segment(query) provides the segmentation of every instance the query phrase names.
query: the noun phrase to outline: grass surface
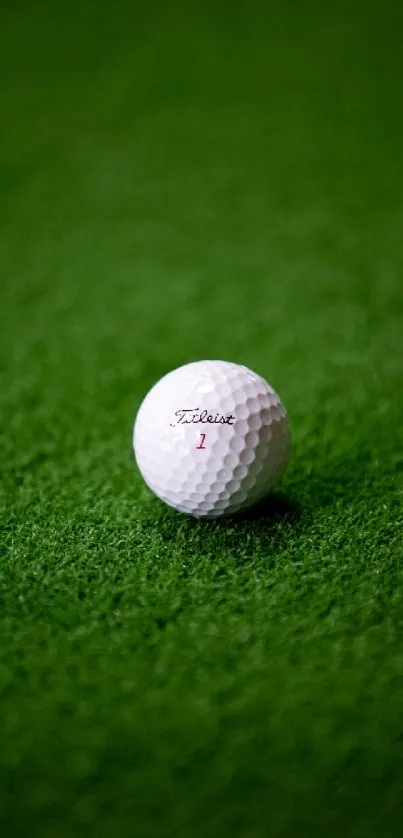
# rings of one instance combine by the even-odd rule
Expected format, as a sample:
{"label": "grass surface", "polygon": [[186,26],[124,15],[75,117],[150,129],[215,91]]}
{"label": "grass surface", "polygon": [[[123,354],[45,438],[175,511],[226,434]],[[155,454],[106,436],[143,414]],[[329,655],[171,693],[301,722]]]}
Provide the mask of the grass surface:
{"label": "grass surface", "polygon": [[[4,838],[69,838],[92,835],[102,838],[257,838],[401,836],[403,816],[403,572],[402,553],[403,389],[402,203],[403,199],[402,6],[389,0],[381,4],[248,4],[242,12],[231,4],[99,4],[3,3],[0,15],[1,131],[0,272],[1,528],[0,557],[0,824]],[[246,518],[201,523],[178,515],[151,496],[134,469],[130,430],[136,410],[151,383],[171,368],[204,357],[239,361],[267,377],[284,399],[293,426],[294,456],[277,495]]]}

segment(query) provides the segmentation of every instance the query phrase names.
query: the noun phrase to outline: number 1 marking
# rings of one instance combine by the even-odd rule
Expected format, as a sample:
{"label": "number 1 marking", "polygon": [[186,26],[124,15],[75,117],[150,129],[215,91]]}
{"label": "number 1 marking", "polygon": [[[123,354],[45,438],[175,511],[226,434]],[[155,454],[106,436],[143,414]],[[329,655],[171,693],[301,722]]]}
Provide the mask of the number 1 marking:
{"label": "number 1 marking", "polygon": [[204,443],[206,436],[205,432],[200,434],[201,438],[200,443],[198,446],[195,447],[199,450],[205,450],[205,447]]}

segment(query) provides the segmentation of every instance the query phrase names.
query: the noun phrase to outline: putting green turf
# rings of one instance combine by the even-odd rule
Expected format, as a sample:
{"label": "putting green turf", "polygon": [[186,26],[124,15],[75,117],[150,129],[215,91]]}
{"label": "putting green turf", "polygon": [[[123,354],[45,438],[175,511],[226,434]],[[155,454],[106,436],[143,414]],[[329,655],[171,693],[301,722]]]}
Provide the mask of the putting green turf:
{"label": "putting green turf", "polygon": [[[402,203],[403,199],[402,14],[399,2],[338,4],[337,9],[317,3],[234,4],[94,3],[3,3],[0,15],[1,131],[0,272],[1,420],[0,665],[0,824],[4,838],[69,838],[92,835],[101,838],[257,838],[401,836],[403,816],[403,578],[402,550],[403,392]],[[292,461],[276,496],[245,518],[202,523],[179,515],[152,497],[135,470],[130,432],[136,409],[151,384],[169,369],[197,358],[221,358],[244,363],[268,378],[287,404],[295,440]]]}

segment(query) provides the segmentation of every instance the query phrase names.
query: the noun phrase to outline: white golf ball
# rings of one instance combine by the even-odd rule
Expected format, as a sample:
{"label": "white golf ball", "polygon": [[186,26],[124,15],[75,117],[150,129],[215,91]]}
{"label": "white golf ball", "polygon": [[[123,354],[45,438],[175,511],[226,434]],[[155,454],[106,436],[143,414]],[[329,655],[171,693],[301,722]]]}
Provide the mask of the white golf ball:
{"label": "white golf ball", "polygon": [[232,514],[251,505],[263,497],[279,479],[286,465],[290,450],[290,433],[286,412],[277,394],[265,380],[244,366],[224,361],[205,360],[187,364],[167,374],[153,386],[140,406],[134,426],[133,442],[136,461],[144,480],[155,494],[169,505],[185,513],[198,517],[212,518]]}

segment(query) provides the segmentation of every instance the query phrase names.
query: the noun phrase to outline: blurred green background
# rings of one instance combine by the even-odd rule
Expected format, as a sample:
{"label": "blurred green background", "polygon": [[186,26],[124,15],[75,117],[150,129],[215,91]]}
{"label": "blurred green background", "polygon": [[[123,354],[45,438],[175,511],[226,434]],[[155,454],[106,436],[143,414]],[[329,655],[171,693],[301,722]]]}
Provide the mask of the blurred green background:
{"label": "blurred green background", "polygon": [[[292,838],[296,836],[401,836],[403,816],[403,578],[402,551],[403,159],[403,5],[399,2],[250,2],[242,7],[228,2],[3,2],[0,9],[0,824],[4,837],[190,838]],[[198,358],[221,358],[246,364],[268,379],[284,398],[293,428],[293,459],[276,496],[246,518],[202,523],[180,516],[151,496],[136,471],[131,450],[131,427],[139,403],[156,379],[173,367]]]}

